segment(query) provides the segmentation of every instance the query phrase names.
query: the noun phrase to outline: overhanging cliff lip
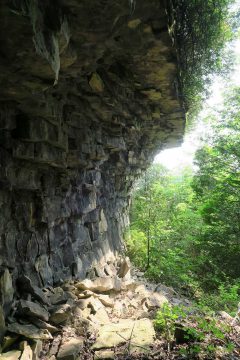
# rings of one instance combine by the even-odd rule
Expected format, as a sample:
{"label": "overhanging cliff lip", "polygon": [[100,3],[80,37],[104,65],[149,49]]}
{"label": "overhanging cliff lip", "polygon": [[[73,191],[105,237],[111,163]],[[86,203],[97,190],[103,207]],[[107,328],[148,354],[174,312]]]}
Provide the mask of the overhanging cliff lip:
{"label": "overhanging cliff lip", "polygon": [[[138,1],[132,15],[127,1],[122,0],[113,5],[106,2],[104,6],[95,1],[83,2],[72,1],[63,3],[64,7],[54,9],[54,5],[48,6],[39,5],[37,9],[32,9],[30,1],[29,9],[24,11],[20,1],[14,12],[4,4],[0,7],[6,18],[1,24],[3,34],[8,32],[9,36],[2,38],[6,61],[2,63],[1,77],[4,84],[2,91],[2,98],[17,101],[22,111],[33,115],[37,112],[49,120],[54,118],[54,106],[57,98],[60,108],[68,103],[73,113],[78,111],[78,97],[89,103],[98,120],[108,124],[120,117],[125,128],[140,127],[143,135],[148,133],[149,143],[162,147],[157,137],[166,145],[168,135],[179,142],[184,131],[184,113],[181,101],[178,97],[177,66],[177,56],[168,31],[168,20],[162,4],[155,0],[146,2]],[[32,40],[37,24],[39,32],[46,34],[42,41],[49,55],[36,54]],[[52,87],[55,76],[51,70],[51,53],[58,51],[61,65],[58,86]],[[175,118],[169,119],[166,127],[167,114],[176,114]],[[56,43],[55,48],[49,40],[52,36]],[[155,129],[153,134],[147,132],[149,128]],[[160,137],[161,131],[165,132],[165,137]],[[67,100],[75,95],[75,101]],[[49,18],[48,10],[54,18]],[[155,136],[158,129],[160,134]]]}
{"label": "overhanging cliff lip", "polygon": [[[0,110],[0,249],[0,266],[10,269],[14,282],[20,274],[29,274],[33,283],[43,286],[59,282],[72,277],[84,277],[92,263],[122,249],[124,228],[128,225],[128,210],[131,187],[135,179],[149,164],[156,151],[168,146],[174,146],[182,140],[186,116],[177,92],[177,58],[168,29],[165,8],[159,0],[137,1],[135,9],[131,11],[128,0],[110,1],[85,0],[79,1],[51,1],[17,0],[13,9],[8,1],[1,2],[0,43],[4,52],[0,62],[1,99]],[[59,77],[53,63],[60,60]]]}

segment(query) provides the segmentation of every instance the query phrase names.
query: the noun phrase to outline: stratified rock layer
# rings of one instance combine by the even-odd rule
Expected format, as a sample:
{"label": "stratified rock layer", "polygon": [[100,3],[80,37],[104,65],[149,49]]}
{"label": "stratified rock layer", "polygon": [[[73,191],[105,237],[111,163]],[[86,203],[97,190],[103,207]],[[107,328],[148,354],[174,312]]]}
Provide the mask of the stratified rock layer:
{"label": "stratified rock layer", "polygon": [[184,130],[184,114],[178,96],[176,55],[168,29],[168,22],[163,2],[158,0],[138,1],[118,0],[86,0],[78,1],[2,0],[0,6],[0,80],[1,84],[0,117],[0,269],[9,269],[14,285],[16,279],[25,274],[32,280],[32,286],[45,286],[55,284],[72,277],[84,278],[92,262],[103,262],[121,248],[123,228],[129,223],[127,215],[131,188],[134,180],[149,163],[157,150],[178,144],[182,138]]}

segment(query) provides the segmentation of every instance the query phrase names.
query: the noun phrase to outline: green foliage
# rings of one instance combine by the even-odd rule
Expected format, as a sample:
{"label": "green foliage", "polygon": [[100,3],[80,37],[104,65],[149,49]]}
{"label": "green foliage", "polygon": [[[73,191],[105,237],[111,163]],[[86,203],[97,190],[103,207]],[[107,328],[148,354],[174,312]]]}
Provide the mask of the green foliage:
{"label": "green foliage", "polygon": [[216,311],[221,311],[223,310],[229,313],[230,315],[235,316],[236,312],[236,303],[237,305],[240,299],[239,292],[240,288],[240,284],[239,282],[233,285],[229,284],[225,284],[223,283],[219,286],[218,290],[212,293],[206,293],[198,300],[198,304],[202,309],[207,310],[213,309]]}
{"label": "green foliage", "polygon": [[174,340],[175,324],[178,317],[177,311],[178,309],[177,307],[173,308],[171,308],[166,302],[162,307],[160,311],[158,311],[156,317],[154,321],[154,323],[156,330],[161,332],[166,339],[168,343],[170,343]]}
{"label": "green foliage", "polygon": [[[231,353],[234,351],[235,347],[234,343],[229,340],[229,334],[231,334],[232,330],[231,326],[227,325],[216,318],[210,316],[197,307],[198,308],[186,308],[179,306],[170,306],[169,304],[165,303],[157,313],[154,322],[155,328],[165,340],[167,343],[169,351],[172,345],[180,340],[180,343],[185,345],[179,348],[179,353],[190,358],[195,358],[195,355],[202,353],[203,358],[210,358],[214,357],[219,345],[224,353]],[[178,341],[177,329],[180,329],[183,336]]]}
{"label": "green foliage", "polygon": [[147,241],[145,233],[141,231],[135,230],[137,229],[132,229],[130,233],[128,231],[125,235],[125,241],[127,242],[128,248],[128,254],[131,259],[134,259],[134,263],[140,270],[144,270],[147,260]]}
{"label": "green foliage", "polygon": [[[194,245],[197,236],[201,230],[202,218],[195,210],[195,206],[192,200],[194,195],[190,185],[192,179],[190,170],[186,169],[181,175],[177,176],[170,175],[168,171],[159,165],[154,165],[146,174],[145,178],[140,181],[137,185],[134,193],[131,211],[131,235],[127,242],[129,255],[135,264],[143,270],[146,270],[146,275],[149,279],[164,282],[177,288],[188,288],[192,287],[192,292],[196,291],[193,277],[193,273],[195,265],[191,260],[191,256],[195,259],[196,253]],[[147,257],[147,246],[148,240],[150,243],[150,266],[148,266]]]}
{"label": "green foliage", "polygon": [[205,145],[197,152],[195,161],[198,169],[193,176],[189,170],[183,170],[182,175],[173,175],[161,166],[154,165],[137,185],[134,194],[131,212],[131,235],[128,241],[129,254],[135,264],[145,271],[145,275],[152,280],[161,282],[174,287],[188,296],[193,296],[203,308],[218,310],[225,310],[233,315],[240,299],[240,268],[239,264],[240,244],[240,100],[240,88],[235,88],[227,95],[223,112],[211,114],[211,120],[213,127]]}
{"label": "green foliage", "polygon": [[155,329],[160,332],[165,339],[166,339],[168,347],[168,350],[170,350],[171,343],[175,340],[175,332],[177,324],[177,320],[184,319],[185,319],[187,315],[183,308],[178,306],[171,306],[167,303],[164,303],[161,308],[157,313],[154,322]]}
{"label": "green foliage", "polygon": [[[240,89],[234,89],[226,99],[224,111],[220,114],[215,114],[218,121],[212,136],[209,140],[210,143],[198,151],[196,155],[196,164],[199,169],[193,180],[193,185],[199,204],[199,210],[204,221],[205,225],[201,240],[201,253],[206,255],[202,264],[202,270],[210,271],[213,276],[212,286],[215,287],[221,285],[216,283],[216,279],[223,281],[240,278],[239,256],[240,250],[240,245],[239,241],[240,235]],[[206,287],[209,287],[209,281],[206,281]]]}
{"label": "green foliage", "polygon": [[180,86],[183,92],[184,100],[186,107],[194,111],[198,110],[202,99],[207,92],[211,79],[212,73],[221,73],[226,66],[227,56],[227,52],[224,52],[224,44],[232,38],[232,28],[230,24],[229,9],[232,0],[196,0],[192,1],[184,0],[172,0],[171,4],[173,8],[170,12],[171,13],[173,26],[172,31],[176,43],[178,54],[178,61],[180,73]]}

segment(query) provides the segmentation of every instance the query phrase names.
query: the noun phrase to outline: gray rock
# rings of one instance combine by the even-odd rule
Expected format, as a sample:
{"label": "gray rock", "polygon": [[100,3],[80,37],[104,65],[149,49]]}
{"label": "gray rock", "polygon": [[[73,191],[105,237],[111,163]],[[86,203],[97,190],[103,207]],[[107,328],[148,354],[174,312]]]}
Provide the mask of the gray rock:
{"label": "gray rock", "polygon": [[16,322],[8,325],[7,328],[8,331],[17,334],[22,335],[30,339],[33,339],[48,340],[53,338],[47,329],[42,330],[37,328],[36,326],[29,324],[27,324],[23,325]]}
{"label": "gray rock", "polygon": [[57,360],[75,360],[78,358],[78,354],[79,354],[83,346],[83,339],[81,338],[75,338],[67,341],[62,344],[57,355]]}
{"label": "gray rock", "polygon": [[21,351],[22,349],[22,353],[20,359],[21,360],[33,360],[33,352],[31,348],[27,342],[28,341],[23,341],[20,345]]}
{"label": "gray rock", "polygon": [[127,257],[123,259],[120,263],[119,269],[117,275],[121,278],[125,277],[130,270],[131,266],[131,265],[130,261],[128,257]]}
{"label": "gray rock", "polygon": [[20,277],[19,277],[17,281],[20,293],[21,292],[25,292],[30,294],[37,300],[43,303],[44,304],[49,305],[49,301],[44,293],[39,287],[32,285],[30,278],[24,275]]}
{"label": "gray rock", "polygon": [[34,341],[31,347],[32,351],[32,359],[35,360],[39,360],[43,347],[43,342],[40,340],[34,340]]}
{"label": "gray rock", "polygon": [[21,354],[22,352],[18,350],[14,350],[7,352],[0,355],[0,359],[3,360],[19,360],[21,356]]}
{"label": "gray rock", "polygon": [[[106,7],[100,6],[99,0],[83,1],[10,1],[0,2],[0,12],[4,19],[1,23],[1,33],[0,46],[4,51],[4,59],[0,58],[0,82],[5,85],[1,87],[0,123],[0,269],[14,269],[14,280],[21,274],[28,276],[34,289],[27,290],[35,300],[45,303],[39,288],[61,283],[73,277],[83,279],[94,261],[103,261],[122,250],[124,228],[128,225],[129,198],[134,181],[148,165],[157,149],[180,144],[184,131],[185,117],[182,100],[178,95],[178,62],[171,36],[168,31],[169,22],[163,0],[139,1],[136,18],[129,20],[129,0],[122,1],[120,14],[117,3]],[[5,302],[3,312],[10,311],[11,293]],[[125,61],[129,48],[132,52]]]}
{"label": "gray rock", "polygon": [[52,294],[50,294],[49,299],[51,303],[51,304],[56,305],[62,304],[66,302],[68,298],[68,297],[65,291],[60,287],[55,287]]}
{"label": "gray rock", "polygon": [[80,290],[90,290],[96,292],[107,292],[111,290],[118,291],[120,291],[122,283],[120,279],[116,277],[110,278],[111,277],[108,277],[104,278],[97,278],[93,280],[86,279],[76,284],[76,287]]}
{"label": "gray rock", "polygon": [[24,300],[20,300],[18,306],[18,313],[23,316],[32,317],[36,317],[44,321],[48,321],[49,319],[49,315],[48,311],[38,304],[33,302]]}
{"label": "gray rock", "polygon": [[51,322],[56,325],[64,323],[68,320],[71,315],[71,307],[69,304],[65,304],[57,307],[55,311],[51,314],[50,319],[49,318],[50,322]]}
{"label": "gray rock", "polygon": [[10,274],[8,269],[5,269],[1,276],[0,277],[0,304],[2,305],[5,315],[5,316],[9,314],[11,307],[13,299],[14,290],[13,287],[11,274]]}
{"label": "gray rock", "polygon": [[42,329],[46,329],[52,334],[53,334],[59,331],[59,328],[56,327],[44,321],[37,318],[30,318],[31,323],[38,327],[38,328]]}

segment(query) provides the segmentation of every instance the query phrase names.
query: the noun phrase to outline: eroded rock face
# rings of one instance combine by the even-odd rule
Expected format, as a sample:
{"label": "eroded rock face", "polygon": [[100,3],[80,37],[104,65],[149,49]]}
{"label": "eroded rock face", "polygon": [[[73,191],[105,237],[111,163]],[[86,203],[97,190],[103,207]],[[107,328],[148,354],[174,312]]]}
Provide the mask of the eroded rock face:
{"label": "eroded rock face", "polygon": [[2,0],[0,7],[0,80],[1,84],[0,119],[0,268],[9,269],[14,283],[19,276],[27,275],[34,286],[45,286],[55,284],[72,277],[84,278],[93,261],[103,262],[122,247],[122,231],[128,222],[127,214],[131,187],[134,180],[149,163],[157,149],[175,145],[181,141],[184,129],[184,113],[177,95],[177,66],[176,55],[168,29],[168,22],[163,2],[156,0],[137,0],[134,10],[128,0],[109,1],[89,0],[78,1]]}

